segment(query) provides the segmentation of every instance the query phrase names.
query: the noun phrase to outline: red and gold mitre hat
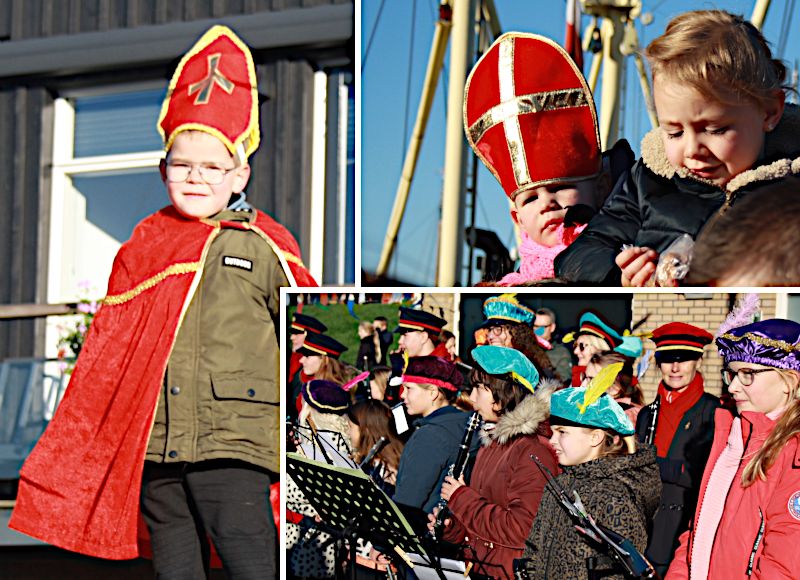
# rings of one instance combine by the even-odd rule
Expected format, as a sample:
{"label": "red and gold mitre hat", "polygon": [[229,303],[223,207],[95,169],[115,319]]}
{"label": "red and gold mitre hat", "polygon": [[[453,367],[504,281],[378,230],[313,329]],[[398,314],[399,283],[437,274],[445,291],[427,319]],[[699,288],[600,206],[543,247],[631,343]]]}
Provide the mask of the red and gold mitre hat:
{"label": "red and gold mitre hat", "polygon": [[249,48],[227,26],[215,25],[205,33],[181,60],[171,80],[158,122],[158,129],[165,143],[165,150],[169,150],[176,135],[183,131],[192,130],[204,131],[220,139],[234,156],[238,153],[245,161],[259,146],[258,100],[257,87],[254,63]]}
{"label": "red and gold mitre hat", "polygon": [[540,35],[517,33],[506,33],[498,38],[472,69],[465,87],[464,122],[468,143],[499,182],[512,201],[520,191],[547,184],[585,179],[598,175],[601,169],[600,142],[594,102],[586,81],[568,54],[554,41]]}

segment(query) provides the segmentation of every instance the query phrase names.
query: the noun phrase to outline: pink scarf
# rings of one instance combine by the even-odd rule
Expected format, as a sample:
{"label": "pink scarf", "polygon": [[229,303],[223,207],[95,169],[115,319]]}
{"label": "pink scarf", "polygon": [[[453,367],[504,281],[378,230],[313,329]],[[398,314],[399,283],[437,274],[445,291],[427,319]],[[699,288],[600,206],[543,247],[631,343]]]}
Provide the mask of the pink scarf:
{"label": "pink scarf", "polygon": [[558,233],[561,241],[557,245],[550,247],[545,246],[533,241],[524,231],[521,235],[522,241],[519,248],[520,256],[520,271],[507,274],[497,284],[501,286],[514,286],[528,282],[547,279],[555,277],[553,265],[555,257],[570,245],[585,228],[587,224],[565,228],[563,223],[559,226]]}

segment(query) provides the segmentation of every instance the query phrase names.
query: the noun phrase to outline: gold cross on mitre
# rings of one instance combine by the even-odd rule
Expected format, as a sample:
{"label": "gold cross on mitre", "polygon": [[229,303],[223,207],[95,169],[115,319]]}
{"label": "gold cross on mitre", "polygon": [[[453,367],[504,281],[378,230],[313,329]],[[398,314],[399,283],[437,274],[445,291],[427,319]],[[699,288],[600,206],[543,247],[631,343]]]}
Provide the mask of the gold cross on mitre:
{"label": "gold cross on mitre", "polygon": [[188,93],[191,97],[192,93],[199,92],[194,102],[195,105],[208,104],[213,88],[214,84],[218,85],[230,95],[233,91],[235,85],[218,70],[221,54],[217,53],[208,56],[208,73],[206,77],[199,81],[190,85]]}
{"label": "gold cross on mitre", "polygon": [[488,130],[502,122],[517,184],[522,186],[531,182],[518,117],[524,114],[539,113],[557,109],[587,106],[588,102],[583,88],[565,89],[520,95],[516,95],[514,72],[514,37],[508,37],[499,42],[498,72],[500,103],[486,112],[469,127],[469,133],[473,143],[477,144]]}

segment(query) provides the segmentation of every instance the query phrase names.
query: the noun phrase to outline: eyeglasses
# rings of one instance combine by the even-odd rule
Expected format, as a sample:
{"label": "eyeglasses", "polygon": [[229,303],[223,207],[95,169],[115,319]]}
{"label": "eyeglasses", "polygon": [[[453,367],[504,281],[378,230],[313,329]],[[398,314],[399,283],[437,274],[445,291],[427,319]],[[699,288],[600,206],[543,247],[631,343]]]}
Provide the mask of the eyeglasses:
{"label": "eyeglasses", "polygon": [[589,346],[588,344],[584,343],[576,342],[576,343],[575,347],[579,349],[582,352],[588,348]]}
{"label": "eyeglasses", "polygon": [[198,164],[168,163],[166,166],[166,177],[169,182],[176,183],[184,183],[189,177],[193,169],[197,168],[199,175],[203,182],[209,185],[217,185],[221,184],[229,173],[236,170],[236,167],[228,169],[213,166],[209,166]]}
{"label": "eyeglasses", "polygon": [[504,325],[499,325],[497,326],[493,326],[489,328],[489,334],[495,336],[499,336],[508,330],[508,327]]}
{"label": "eyeglasses", "polygon": [[777,370],[773,368],[759,369],[742,368],[735,371],[733,369],[726,367],[721,370],[723,383],[728,387],[732,382],[734,377],[737,377],[740,383],[744,386],[750,386],[753,384],[756,374]]}

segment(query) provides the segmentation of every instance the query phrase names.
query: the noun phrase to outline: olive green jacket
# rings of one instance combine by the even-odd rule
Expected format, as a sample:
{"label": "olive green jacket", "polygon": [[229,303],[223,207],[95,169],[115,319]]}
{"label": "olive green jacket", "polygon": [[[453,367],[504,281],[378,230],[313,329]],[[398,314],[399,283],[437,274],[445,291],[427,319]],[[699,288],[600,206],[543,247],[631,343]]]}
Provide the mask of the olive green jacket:
{"label": "olive green jacket", "polygon": [[[279,287],[289,285],[277,258],[267,243],[253,231],[223,228],[209,247],[201,278],[181,323],[167,368],[145,459],[160,462],[195,462],[221,458],[238,459],[275,471],[279,471],[279,346],[277,332],[279,313]],[[254,222],[255,212],[236,212],[225,210],[211,219]]]}

